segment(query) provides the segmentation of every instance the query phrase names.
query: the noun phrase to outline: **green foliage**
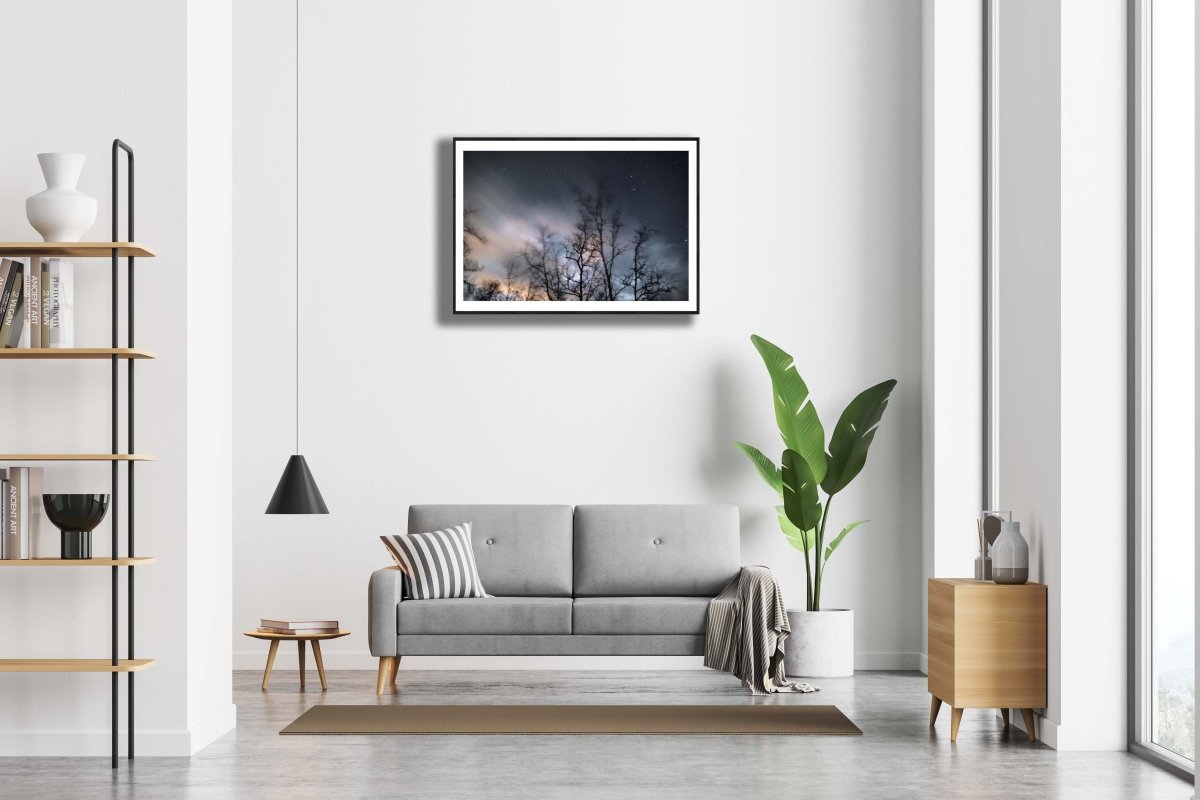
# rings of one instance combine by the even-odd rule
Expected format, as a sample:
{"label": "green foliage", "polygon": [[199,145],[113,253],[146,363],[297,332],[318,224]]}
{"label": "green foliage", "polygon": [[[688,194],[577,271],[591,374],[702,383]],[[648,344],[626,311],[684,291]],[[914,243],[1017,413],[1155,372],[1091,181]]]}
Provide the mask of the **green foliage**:
{"label": "green foliage", "polygon": [[787,448],[783,453],[782,477],[785,514],[795,527],[804,531],[814,530],[821,524],[822,510],[819,494],[819,485],[808,464],[797,452]]}
{"label": "green foliage", "polygon": [[841,416],[830,439],[827,471],[822,481],[822,487],[828,495],[834,495],[846,487],[861,471],[866,461],[868,450],[888,404],[890,394],[897,383],[895,379],[882,382],[864,391],[852,400]]}
{"label": "green foliage", "polygon": [[804,554],[812,549],[815,530],[803,531],[794,525],[787,516],[783,506],[777,506],[776,511],[779,524],[782,532],[792,546]]}
{"label": "green foliage", "polygon": [[[847,406],[834,429],[826,453],[823,428],[806,384],[798,372],[792,356],[765,339],[755,335],[750,338],[763,360],[771,379],[776,420],[785,447],[780,468],[756,447],[740,442],[734,443],[749,459],[763,479],[785,501],[776,510],[781,531],[793,547],[803,554],[806,572],[806,607],[811,611],[819,610],[825,566],[849,533],[867,521],[861,520],[847,525],[826,545],[825,536],[832,497],[851,483],[864,468],[869,449],[897,382],[890,379],[863,391]],[[824,490],[826,497],[823,504],[818,489]]]}
{"label": "green foliage", "polygon": [[739,448],[752,462],[765,482],[775,490],[778,495],[783,496],[782,477],[781,471],[772,460],[756,448],[750,445],[735,441],[735,446]]}
{"label": "green foliage", "polygon": [[825,477],[826,463],[824,448],[824,431],[816,410],[810,400],[808,387],[796,369],[792,356],[755,334],[751,339],[766,366],[772,382],[776,418],[781,436],[786,448],[796,451],[807,461],[818,483]]}

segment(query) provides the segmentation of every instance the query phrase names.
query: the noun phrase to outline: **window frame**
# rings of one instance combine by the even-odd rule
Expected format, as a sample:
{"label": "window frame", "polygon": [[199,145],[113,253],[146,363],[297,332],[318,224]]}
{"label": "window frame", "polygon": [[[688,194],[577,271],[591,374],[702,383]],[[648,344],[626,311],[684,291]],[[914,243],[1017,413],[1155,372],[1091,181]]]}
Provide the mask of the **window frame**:
{"label": "window frame", "polygon": [[1129,0],[1128,29],[1128,113],[1129,337],[1129,449],[1131,460],[1128,485],[1129,531],[1129,751],[1192,781],[1195,775],[1195,763],[1152,741],[1154,720],[1153,591],[1152,445],[1153,441],[1152,394],[1153,362],[1153,256],[1152,49],[1153,45],[1152,0]]}

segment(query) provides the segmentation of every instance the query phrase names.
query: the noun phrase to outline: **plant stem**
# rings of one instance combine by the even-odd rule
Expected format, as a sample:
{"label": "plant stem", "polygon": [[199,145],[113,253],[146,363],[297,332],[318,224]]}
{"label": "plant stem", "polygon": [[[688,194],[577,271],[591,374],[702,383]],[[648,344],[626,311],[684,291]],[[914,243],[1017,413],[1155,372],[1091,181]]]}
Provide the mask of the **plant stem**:
{"label": "plant stem", "polygon": [[[807,548],[803,553],[806,573],[806,609],[812,610],[813,596],[813,591],[812,568],[810,562],[810,552]],[[805,538],[807,539],[808,534],[804,533]],[[815,531],[812,533],[815,535]]]}
{"label": "plant stem", "polygon": [[813,601],[809,610],[820,611],[820,599],[822,586],[823,568],[822,554],[824,545],[824,538],[832,496],[827,496],[818,531],[814,557],[816,574]]}

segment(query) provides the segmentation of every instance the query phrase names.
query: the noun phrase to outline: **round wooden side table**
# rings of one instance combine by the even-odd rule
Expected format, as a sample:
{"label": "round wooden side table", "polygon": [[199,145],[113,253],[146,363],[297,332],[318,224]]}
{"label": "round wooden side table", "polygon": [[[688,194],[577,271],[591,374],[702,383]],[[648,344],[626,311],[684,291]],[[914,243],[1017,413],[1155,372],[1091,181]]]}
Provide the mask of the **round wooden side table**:
{"label": "round wooden side table", "polygon": [[295,634],[266,632],[254,630],[245,632],[246,636],[257,639],[271,641],[261,688],[267,690],[279,643],[283,641],[296,641],[298,646],[300,689],[305,690],[305,641],[310,642],[323,691],[328,688],[319,642],[323,640],[334,639],[349,635],[347,630],[325,633],[301,633]]}

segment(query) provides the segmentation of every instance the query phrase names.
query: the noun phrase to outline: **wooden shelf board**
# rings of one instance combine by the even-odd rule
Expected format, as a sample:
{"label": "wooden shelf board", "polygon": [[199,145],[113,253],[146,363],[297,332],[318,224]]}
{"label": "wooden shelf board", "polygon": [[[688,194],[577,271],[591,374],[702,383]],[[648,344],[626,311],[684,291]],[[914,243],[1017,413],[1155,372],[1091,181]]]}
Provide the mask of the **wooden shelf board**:
{"label": "wooden shelf board", "polygon": [[149,668],[156,663],[156,659],[119,659],[117,665],[113,666],[110,659],[71,659],[0,659],[0,673],[10,672],[135,672]]}
{"label": "wooden shelf board", "polygon": [[156,563],[156,557],[130,557],[108,558],[99,557],[86,559],[37,558],[33,559],[0,559],[0,568],[7,567],[113,567],[144,566]]}
{"label": "wooden shelf board", "polygon": [[119,359],[155,359],[154,354],[146,350],[134,348],[0,348],[0,359],[31,360],[108,360],[115,356]]}
{"label": "wooden shelf board", "polygon": [[155,253],[146,246],[136,242],[0,242],[0,257],[27,257],[31,256],[52,257],[111,257],[114,247],[121,257],[138,257],[145,258],[154,257]]}
{"label": "wooden shelf board", "polygon": [[52,461],[75,462],[98,461],[117,461],[121,462],[142,461],[154,461],[156,456],[141,454],[77,454],[0,454],[0,462],[37,462]]}

